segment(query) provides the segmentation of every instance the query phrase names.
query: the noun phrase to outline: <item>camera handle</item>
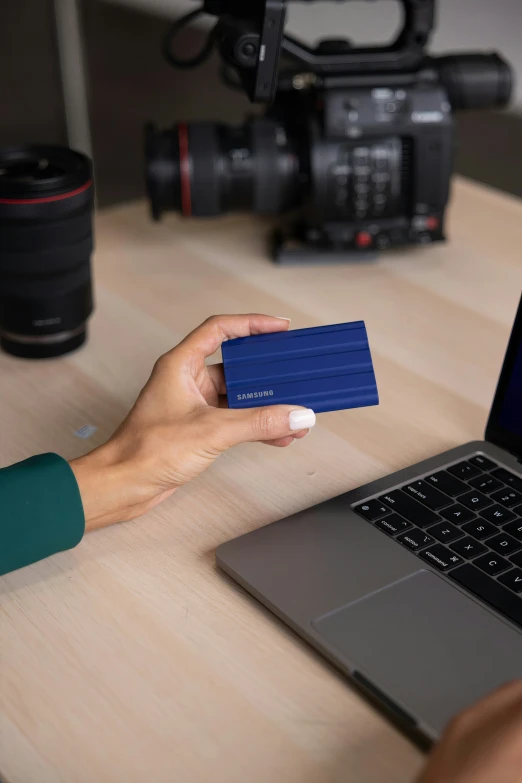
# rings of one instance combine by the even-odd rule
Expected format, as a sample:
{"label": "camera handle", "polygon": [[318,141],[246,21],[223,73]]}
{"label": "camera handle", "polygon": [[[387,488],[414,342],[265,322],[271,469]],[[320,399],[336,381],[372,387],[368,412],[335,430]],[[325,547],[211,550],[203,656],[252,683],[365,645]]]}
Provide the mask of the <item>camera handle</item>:
{"label": "camera handle", "polygon": [[[398,73],[417,69],[424,57],[424,51],[435,23],[435,0],[401,0],[404,10],[404,25],[396,40],[388,47],[352,47],[347,41],[323,42],[315,49],[284,33],[288,0],[203,0],[203,6],[174,22],[165,39],[163,53],[170,64],[178,68],[190,68],[198,66],[210,57],[216,43],[225,63],[235,69],[239,76],[241,86],[253,103],[272,103],[277,93],[279,64],[282,52],[310,73],[317,76],[382,73],[391,72]],[[201,14],[208,14],[219,18],[201,52],[192,59],[182,60],[172,52],[173,43],[177,34]],[[316,2],[321,0],[301,0],[301,2]]]}
{"label": "camera handle", "polygon": [[313,73],[319,75],[339,74],[339,75],[394,72],[409,71],[416,69],[424,58],[424,52],[435,24],[435,0],[402,0],[404,8],[404,25],[396,40],[388,46],[378,47],[353,47],[344,41],[334,42],[328,41],[320,43],[318,47],[311,48],[289,35],[284,36],[282,48],[284,52]]}
{"label": "camera handle", "polygon": [[318,76],[412,71],[416,69],[424,59],[424,52],[435,23],[435,0],[401,0],[404,10],[404,25],[396,40],[387,47],[351,47],[347,41],[324,42],[314,49],[284,33],[288,0],[250,0],[249,4],[241,0],[205,0],[201,11],[219,17],[215,32],[222,58],[237,71],[243,88],[252,102],[271,103],[278,89],[278,71],[280,58],[283,51],[299,66]]}

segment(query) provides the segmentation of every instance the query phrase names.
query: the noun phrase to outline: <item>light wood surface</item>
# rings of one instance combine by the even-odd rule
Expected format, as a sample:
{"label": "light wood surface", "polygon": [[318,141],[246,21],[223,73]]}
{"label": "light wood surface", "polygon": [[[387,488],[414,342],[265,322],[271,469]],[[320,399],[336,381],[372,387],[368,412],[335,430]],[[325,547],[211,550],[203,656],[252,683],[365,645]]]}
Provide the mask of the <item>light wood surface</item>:
{"label": "light wood surface", "polygon": [[[266,223],[242,216],[205,223],[168,219],[159,226],[150,223],[143,203],[114,209],[98,215],[96,267],[97,306],[88,347],[66,360],[36,364],[0,356],[0,464],[5,465],[36,453],[54,450],[70,458],[104,441],[120,421],[146,379],[155,359],[211,313],[257,311],[291,317],[295,328],[362,318],[367,322],[382,400],[379,408],[322,415],[314,432],[285,452],[249,444],[222,457],[213,469],[144,519],[88,535],[77,549],[0,579],[0,772],[8,783],[331,783],[402,783],[413,779],[423,760],[420,753],[334,671],[214,567],[214,549],[224,541],[461,442],[481,437],[522,285],[522,203],[465,181],[455,183],[448,244],[384,255],[377,264],[278,269],[265,256]],[[87,443],[73,435],[85,423],[99,429]]]}

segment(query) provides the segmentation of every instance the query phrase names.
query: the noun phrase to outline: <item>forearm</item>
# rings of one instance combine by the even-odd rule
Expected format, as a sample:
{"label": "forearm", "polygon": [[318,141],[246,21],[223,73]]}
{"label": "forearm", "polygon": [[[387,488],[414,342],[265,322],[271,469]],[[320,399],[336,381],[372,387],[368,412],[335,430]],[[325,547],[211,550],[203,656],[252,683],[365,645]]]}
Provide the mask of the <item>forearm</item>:
{"label": "forearm", "polygon": [[98,449],[84,457],[74,460],[69,463],[78,484],[83,505],[86,523],[86,531],[101,528],[120,521],[125,521],[126,516],[125,512],[123,478],[121,468],[110,460],[103,449]]}
{"label": "forearm", "polygon": [[136,460],[124,458],[116,440],[111,440],[107,444],[80,458],[73,460],[69,463],[77,482],[82,500],[86,522],[85,529],[90,531],[106,527],[116,523],[129,521],[142,515],[164,498],[153,490],[150,485],[142,482],[142,472]]}

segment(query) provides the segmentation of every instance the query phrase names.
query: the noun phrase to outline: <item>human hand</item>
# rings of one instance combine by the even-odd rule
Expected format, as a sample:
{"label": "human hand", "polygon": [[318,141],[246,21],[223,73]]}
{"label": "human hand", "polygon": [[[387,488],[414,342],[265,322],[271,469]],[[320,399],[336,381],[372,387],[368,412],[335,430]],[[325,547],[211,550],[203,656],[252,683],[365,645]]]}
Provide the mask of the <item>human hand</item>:
{"label": "human hand", "polygon": [[522,783],[522,680],[504,686],[476,705],[463,712],[450,723],[440,742],[433,751],[427,766],[417,783]]}
{"label": "human hand", "polygon": [[225,340],[255,334],[285,331],[289,326],[289,320],[261,315],[232,315],[211,317],[175,348],[158,360],[150,378],[130,413],[108,443],[82,458],[71,462],[81,493],[85,511],[87,530],[138,517],[168,497],[179,487],[195,478],[212,464],[220,454],[238,443],[258,441],[284,448],[304,436],[315,423],[314,411],[296,406],[272,406],[253,409],[229,410],[226,404],[223,365],[205,366],[205,359],[214,354]]}

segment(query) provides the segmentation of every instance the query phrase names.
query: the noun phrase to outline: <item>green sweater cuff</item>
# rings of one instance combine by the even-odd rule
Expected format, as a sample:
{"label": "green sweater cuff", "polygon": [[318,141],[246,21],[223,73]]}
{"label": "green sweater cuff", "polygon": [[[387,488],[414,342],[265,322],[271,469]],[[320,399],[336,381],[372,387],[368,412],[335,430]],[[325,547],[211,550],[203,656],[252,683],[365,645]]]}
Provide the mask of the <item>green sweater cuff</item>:
{"label": "green sweater cuff", "polygon": [[74,474],[67,462],[56,454],[44,454],[0,470],[0,575],[28,565],[58,552],[75,547],[81,540],[85,531],[85,519],[80,493]]}

